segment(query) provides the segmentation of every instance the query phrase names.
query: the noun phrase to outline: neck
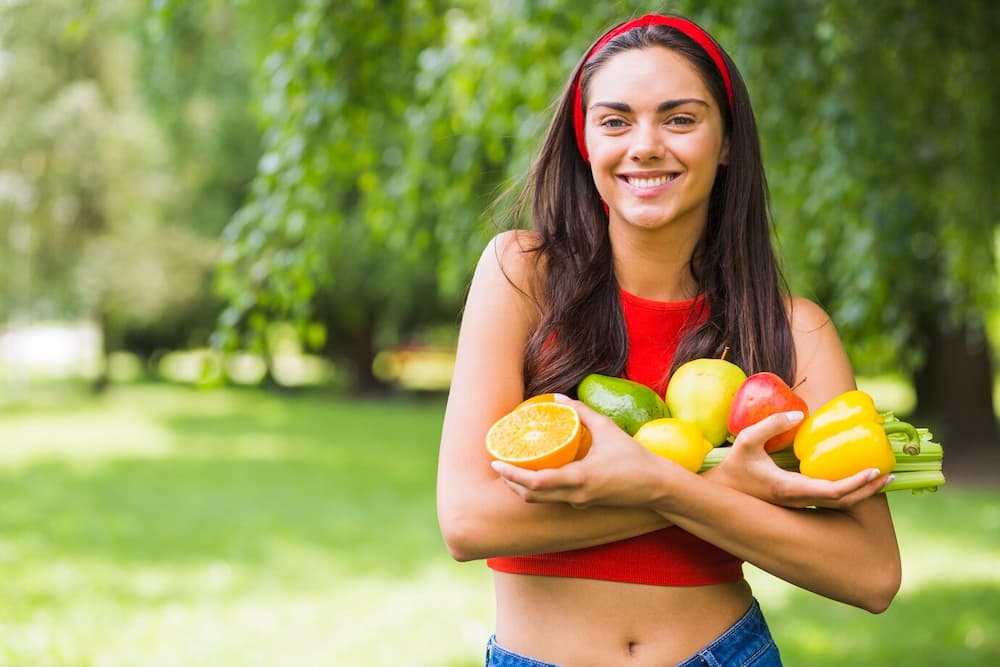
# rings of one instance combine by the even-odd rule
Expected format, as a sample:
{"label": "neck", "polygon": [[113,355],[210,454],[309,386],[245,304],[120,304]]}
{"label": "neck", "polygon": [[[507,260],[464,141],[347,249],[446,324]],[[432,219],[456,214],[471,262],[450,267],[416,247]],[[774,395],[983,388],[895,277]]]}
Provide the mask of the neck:
{"label": "neck", "polygon": [[667,302],[690,299],[697,295],[699,286],[692,275],[690,264],[694,248],[700,235],[700,229],[696,232],[675,227],[653,230],[627,229],[611,224],[610,233],[616,279],[620,287],[631,294],[648,299]]}

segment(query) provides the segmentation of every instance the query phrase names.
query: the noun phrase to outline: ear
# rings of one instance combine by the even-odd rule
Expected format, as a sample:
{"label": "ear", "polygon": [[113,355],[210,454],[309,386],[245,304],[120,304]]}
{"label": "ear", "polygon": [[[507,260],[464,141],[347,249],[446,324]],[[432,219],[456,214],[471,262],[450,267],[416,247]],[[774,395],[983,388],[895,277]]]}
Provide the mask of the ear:
{"label": "ear", "polygon": [[719,164],[721,165],[728,166],[729,162],[730,152],[730,141],[728,136],[725,136],[723,144],[722,149],[720,153]]}

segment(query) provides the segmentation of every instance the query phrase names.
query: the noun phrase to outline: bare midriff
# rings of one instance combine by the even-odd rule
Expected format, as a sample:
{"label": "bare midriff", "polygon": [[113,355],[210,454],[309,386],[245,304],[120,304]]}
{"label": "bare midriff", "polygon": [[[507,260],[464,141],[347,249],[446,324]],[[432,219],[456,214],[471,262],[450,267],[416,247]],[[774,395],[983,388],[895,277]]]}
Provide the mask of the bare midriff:
{"label": "bare midriff", "polygon": [[690,657],[724,632],[746,612],[751,603],[751,587],[744,581],[702,586],[655,586],[586,579],[527,575],[494,572],[497,605],[496,642],[504,648],[540,660],[568,667],[627,665],[636,667],[674,665]]}

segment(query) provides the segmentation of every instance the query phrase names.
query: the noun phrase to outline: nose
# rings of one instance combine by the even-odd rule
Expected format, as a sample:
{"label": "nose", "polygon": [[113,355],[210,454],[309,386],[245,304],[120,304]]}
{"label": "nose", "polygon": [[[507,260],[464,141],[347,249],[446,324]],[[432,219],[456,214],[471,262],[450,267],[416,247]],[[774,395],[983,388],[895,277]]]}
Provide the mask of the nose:
{"label": "nose", "polygon": [[642,162],[661,159],[665,150],[657,126],[650,123],[640,123],[635,126],[632,136],[632,142],[629,148],[629,160],[636,162]]}

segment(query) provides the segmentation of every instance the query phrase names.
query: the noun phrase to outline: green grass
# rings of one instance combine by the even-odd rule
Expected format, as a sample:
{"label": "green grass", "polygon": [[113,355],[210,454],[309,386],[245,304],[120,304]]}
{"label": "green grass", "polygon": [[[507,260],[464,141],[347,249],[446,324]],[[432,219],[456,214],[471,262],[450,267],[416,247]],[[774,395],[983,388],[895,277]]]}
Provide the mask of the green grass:
{"label": "green grass", "polygon": [[[72,666],[415,665],[458,667],[478,665],[493,616],[490,577],[482,563],[452,563],[439,538],[434,511],[434,476],[443,403],[438,399],[365,402],[315,394],[282,398],[250,390],[203,391],[159,385],[117,387],[104,399],[80,399],[4,408],[0,418],[0,665]],[[748,567],[748,572],[789,665],[1000,665],[1000,488],[947,486],[935,495],[891,495],[907,574],[902,591],[888,612],[877,617],[804,593]]]}

